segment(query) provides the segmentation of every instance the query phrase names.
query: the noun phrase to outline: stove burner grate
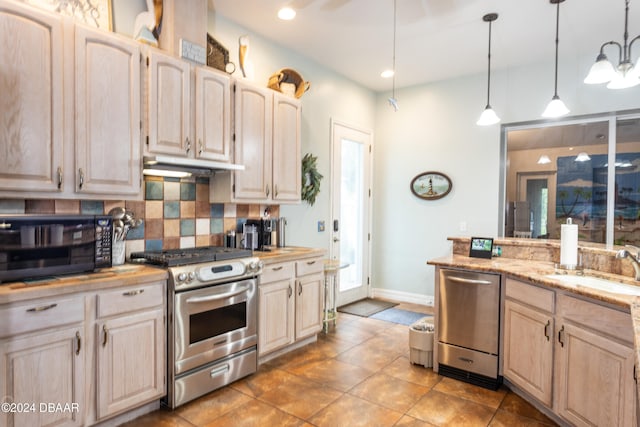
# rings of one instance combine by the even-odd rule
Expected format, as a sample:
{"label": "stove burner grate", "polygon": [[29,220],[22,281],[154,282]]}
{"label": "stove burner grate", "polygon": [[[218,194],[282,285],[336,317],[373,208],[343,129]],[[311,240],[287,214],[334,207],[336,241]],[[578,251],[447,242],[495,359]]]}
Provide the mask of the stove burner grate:
{"label": "stove burner grate", "polygon": [[139,260],[149,264],[157,265],[167,267],[226,260],[249,257],[253,255],[251,250],[220,247],[216,246],[210,246],[206,247],[202,247],[182,249],[176,249],[156,251],[144,251],[131,253],[131,260]]}

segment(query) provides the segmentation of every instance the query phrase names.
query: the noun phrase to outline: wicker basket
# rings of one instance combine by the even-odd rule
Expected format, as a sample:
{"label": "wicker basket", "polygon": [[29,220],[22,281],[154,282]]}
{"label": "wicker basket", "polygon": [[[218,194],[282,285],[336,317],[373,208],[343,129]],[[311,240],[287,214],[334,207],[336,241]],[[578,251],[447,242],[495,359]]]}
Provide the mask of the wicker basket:
{"label": "wicker basket", "polygon": [[299,99],[310,87],[310,82],[305,81],[297,71],[289,68],[284,68],[273,74],[269,79],[268,87],[274,90],[287,94],[289,94],[287,90],[282,91],[281,84],[286,83],[295,85],[294,97]]}

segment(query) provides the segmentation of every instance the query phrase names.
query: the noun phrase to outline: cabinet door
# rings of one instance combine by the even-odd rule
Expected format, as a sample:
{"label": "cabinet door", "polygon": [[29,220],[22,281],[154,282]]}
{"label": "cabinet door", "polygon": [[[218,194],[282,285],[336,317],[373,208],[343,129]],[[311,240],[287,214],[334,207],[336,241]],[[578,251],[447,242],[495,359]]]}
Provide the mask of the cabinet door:
{"label": "cabinet door", "polygon": [[[0,425],[9,427],[30,426],[80,426],[84,424],[84,411],[86,406],[84,388],[84,328],[81,326],[57,331],[33,335],[27,338],[20,338],[6,341],[0,345],[0,366],[2,370],[0,377],[0,395],[4,396],[3,402],[26,403],[36,405],[29,407],[29,412],[8,413],[4,411],[0,412]],[[54,404],[54,409],[50,408],[49,404]]]}
{"label": "cabinet door", "polygon": [[301,202],[301,156],[300,152],[301,124],[301,104],[299,100],[274,92],[273,111],[273,200],[284,202]]}
{"label": "cabinet door", "polygon": [[235,172],[235,199],[242,201],[267,201],[271,199],[272,191],[272,102],[273,90],[255,87],[239,81],[236,85],[235,102],[235,135],[234,162],[245,166],[245,170]]}
{"label": "cabinet door", "polygon": [[258,350],[259,356],[263,355],[294,342],[294,329],[295,325],[294,312],[295,308],[294,299],[294,283],[292,279],[288,279],[259,286],[259,329]]}
{"label": "cabinet door", "polygon": [[299,100],[274,92],[273,97],[273,200],[285,202],[300,202],[301,174],[302,164],[300,158],[300,137],[301,105]]}
{"label": "cabinet door", "polygon": [[227,162],[230,160],[230,130],[231,116],[230,105],[230,77],[226,74],[198,67],[195,72],[195,124],[196,128],[195,151],[197,158]]}
{"label": "cabinet door", "polygon": [[304,276],[297,279],[296,312],[296,339],[300,339],[318,333],[322,328],[323,312],[324,278],[323,274],[316,274],[314,275]]}
{"label": "cabinet door", "polygon": [[1,66],[0,79],[0,166],[0,190],[39,191],[56,192],[62,189],[63,149],[63,25],[60,17],[48,14],[7,1],[0,1],[0,62]]}
{"label": "cabinet door", "polygon": [[163,310],[158,309],[120,317],[108,321],[98,322],[96,334],[97,358],[97,418],[101,419],[140,405],[163,396],[165,391],[164,378],[166,370],[165,359],[165,331]]}
{"label": "cabinet door", "polygon": [[140,95],[140,52],[139,45],[101,31],[93,30],[77,25],[75,40],[76,64],[75,71],[76,87],[76,192],[87,193],[138,196],[141,192]]}
{"label": "cabinet door", "polygon": [[554,330],[553,319],[549,314],[526,307],[508,299],[505,303],[504,320],[504,377],[530,394],[549,408],[552,404],[553,346],[554,342],[552,336]]}
{"label": "cabinet door", "polygon": [[188,156],[192,149],[190,134],[190,64],[184,61],[151,49],[148,59],[148,134],[147,149],[148,153]]}
{"label": "cabinet door", "polygon": [[635,426],[635,402],[636,396],[634,376],[634,353],[632,348],[625,346],[606,337],[571,324],[564,322],[559,332],[559,339],[556,348],[557,352],[556,401],[558,414],[575,426]]}

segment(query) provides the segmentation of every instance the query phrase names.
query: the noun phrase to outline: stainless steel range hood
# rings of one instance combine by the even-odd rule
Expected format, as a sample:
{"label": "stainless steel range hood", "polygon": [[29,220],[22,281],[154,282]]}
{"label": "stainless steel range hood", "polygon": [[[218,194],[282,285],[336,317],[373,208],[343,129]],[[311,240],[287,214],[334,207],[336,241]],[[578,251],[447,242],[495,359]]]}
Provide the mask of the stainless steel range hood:
{"label": "stainless steel range hood", "polygon": [[169,172],[166,175],[171,172],[184,173],[183,176],[193,175],[198,176],[212,176],[215,171],[223,171],[244,170],[246,166],[242,165],[215,161],[158,155],[156,156],[144,156],[143,161],[143,173],[150,175],[163,175],[162,171]]}

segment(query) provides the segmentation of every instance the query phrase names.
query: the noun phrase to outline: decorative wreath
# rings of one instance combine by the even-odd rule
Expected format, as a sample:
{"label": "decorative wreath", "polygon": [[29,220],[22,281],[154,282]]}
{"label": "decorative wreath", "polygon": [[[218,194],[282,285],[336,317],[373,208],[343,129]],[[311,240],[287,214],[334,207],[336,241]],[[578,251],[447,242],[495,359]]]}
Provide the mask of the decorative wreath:
{"label": "decorative wreath", "polygon": [[320,191],[320,182],[323,177],[317,170],[317,157],[307,153],[302,160],[302,179],[301,198],[312,206],[315,202],[316,198]]}

